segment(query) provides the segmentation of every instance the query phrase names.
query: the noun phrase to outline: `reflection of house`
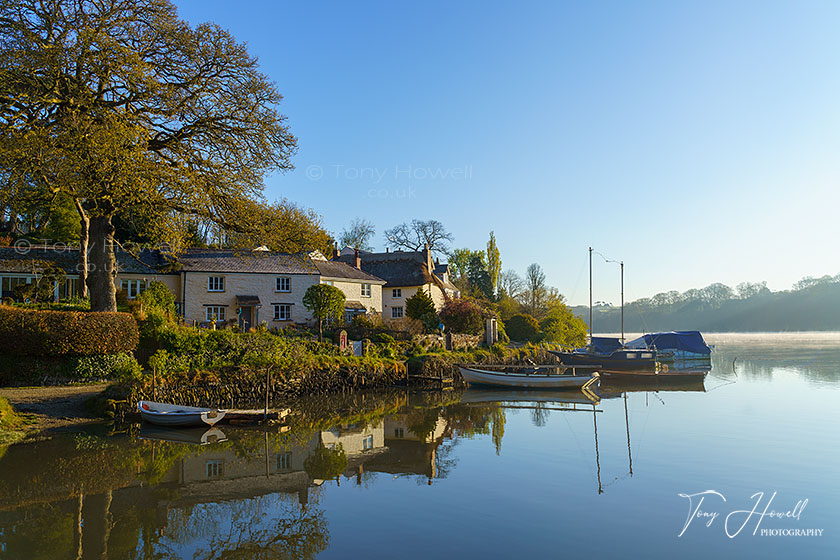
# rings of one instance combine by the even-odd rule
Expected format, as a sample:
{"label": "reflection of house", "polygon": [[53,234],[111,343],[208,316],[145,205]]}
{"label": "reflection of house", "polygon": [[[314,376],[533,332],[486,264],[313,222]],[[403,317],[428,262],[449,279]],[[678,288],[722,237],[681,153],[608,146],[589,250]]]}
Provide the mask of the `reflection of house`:
{"label": "reflection of house", "polygon": [[405,301],[419,290],[424,291],[430,295],[435,303],[436,308],[440,309],[446,297],[458,297],[461,293],[449,280],[448,265],[433,262],[428,247],[421,251],[406,252],[399,251],[380,253],[356,252],[345,248],[334,260],[350,264],[359,261],[361,270],[382,279],[386,282],[382,289],[382,318],[387,321],[398,321],[405,316]]}
{"label": "reflection of house", "polygon": [[419,436],[410,429],[407,424],[408,416],[405,414],[397,414],[387,417],[384,424],[385,438],[389,445],[393,440],[421,441],[425,443],[431,443],[439,440],[444,436],[447,427],[447,423],[445,419],[439,416],[432,430],[425,436]]}

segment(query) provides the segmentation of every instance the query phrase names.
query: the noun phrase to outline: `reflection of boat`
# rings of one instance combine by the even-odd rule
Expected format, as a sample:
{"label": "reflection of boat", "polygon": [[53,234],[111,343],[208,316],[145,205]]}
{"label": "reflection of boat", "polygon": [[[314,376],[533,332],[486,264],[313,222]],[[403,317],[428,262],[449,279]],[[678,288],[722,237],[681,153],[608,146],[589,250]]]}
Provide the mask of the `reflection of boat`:
{"label": "reflection of boat", "polygon": [[655,350],[657,354],[657,361],[664,362],[695,360],[709,360],[712,349],[705,341],[699,331],[674,331],[646,334],[627,343],[625,347],[638,350]]}
{"label": "reflection of boat", "polygon": [[704,363],[700,364],[682,361],[677,361],[670,364],[663,364],[657,363],[655,367],[648,370],[615,370],[607,368],[599,370],[604,382],[616,380],[669,383],[702,382],[706,375],[711,369],[711,363]]}
{"label": "reflection of boat", "polygon": [[685,378],[663,377],[642,378],[633,376],[622,376],[606,376],[600,385],[599,394],[601,398],[611,398],[619,396],[623,393],[644,392],[705,392],[704,377],[690,376]]}
{"label": "reflection of boat", "polygon": [[567,368],[561,373],[551,373],[552,368],[531,368],[527,370],[513,371],[494,371],[461,365],[458,367],[464,380],[471,385],[479,385],[514,388],[539,389],[563,389],[586,388],[598,383],[598,375],[590,372],[582,373],[578,372],[573,368]]}
{"label": "reflection of boat", "polygon": [[221,420],[226,415],[224,410],[176,405],[149,401],[139,401],[138,406],[139,412],[144,421],[163,426],[192,426],[213,425]]}
{"label": "reflection of boat", "polygon": [[201,427],[182,429],[173,429],[145,423],[141,425],[140,434],[141,439],[155,440],[200,445],[204,445],[226,441],[227,437],[219,428],[212,428],[206,429]]}
{"label": "reflection of boat", "polygon": [[464,404],[477,404],[534,402],[539,403],[598,404],[600,400],[597,395],[588,390],[581,392],[543,390],[535,391],[524,390],[486,389],[477,389],[471,387],[462,394],[460,402]]}

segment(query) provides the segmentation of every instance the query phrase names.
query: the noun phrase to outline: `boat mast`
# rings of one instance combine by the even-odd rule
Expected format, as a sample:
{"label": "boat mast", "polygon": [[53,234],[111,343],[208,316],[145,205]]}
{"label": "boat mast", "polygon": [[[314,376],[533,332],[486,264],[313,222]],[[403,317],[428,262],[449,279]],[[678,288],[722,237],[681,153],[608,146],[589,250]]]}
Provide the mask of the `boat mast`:
{"label": "boat mast", "polygon": [[624,345],[625,338],[624,333],[624,265],[623,261],[620,262],[621,274],[621,341],[623,347]]}
{"label": "boat mast", "polygon": [[592,247],[589,247],[589,333],[590,341],[591,343],[593,330],[592,327],[593,313],[592,308],[593,304],[592,297],[592,290],[593,286],[592,281],[592,254],[593,250]]}

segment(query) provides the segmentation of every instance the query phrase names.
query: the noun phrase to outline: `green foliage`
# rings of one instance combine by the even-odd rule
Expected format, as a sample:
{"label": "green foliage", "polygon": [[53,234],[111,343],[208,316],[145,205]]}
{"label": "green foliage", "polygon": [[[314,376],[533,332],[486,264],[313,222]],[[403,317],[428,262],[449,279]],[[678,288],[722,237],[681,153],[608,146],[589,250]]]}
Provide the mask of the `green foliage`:
{"label": "green foliage", "polygon": [[547,317],[540,322],[540,327],[543,333],[543,339],[548,342],[559,344],[564,346],[577,347],[585,345],[587,337],[587,325],[582,319],[574,315],[569,307],[563,304],[559,304],[552,307]]}
{"label": "green foliage", "polygon": [[491,293],[495,294],[496,293],[502,266],[502,263],[494,232],[491,231],[486,250],[487,256],[487,270],[490,276],[491,288]]}
{"label": "green foliage", "polygon": [[332,450],[322,446],[318,447],[304,462],[304,469],[312,479],[329,480],[341,475],[346,468],[348,462],[343,446],[339,443],[336,448]]}
{"label": "green foliage", "polygon": [[440,312],[440,318],[447,330],[454,333],[481,334],[484,328],[484,318],[481,308],[466,297],[454,299],[447,299],[443,307]]}
{"label": "green foliage", "polygon": [[139,378],[142,374],[142,369],[133,356],[123,353],[92,356],[84,356],[77,359],[73,374],[73,379],[84,381],[111,379],[123,381]]}
{"label": "green foliage", "polygon": [[415,294],[406,300],[406,315],[411,318],[422,322],[425,332],[435,332],[438,327],[438,318],[433,299],[424,290],[418,290]]}
{"label": "green foliage", "polygon": [[470,258],[467,268],[467,278],[471,292],[474,297],[480,297],[489,300],[493,299],[493,286],[490,274],[487,269],[486,260],[483,253],[478,252]]}
{"label": "green foliage", "polygon": [[346,297],[342,291],[335,287],[325,284],[317,284],[308,288],[303,298],[303,304],[313,315],[316,320],[325,321],[334,321],[339,319],[343,314]]}
{"label": "green foliage", "polygon": [[513,340],[519,342],[536,342],[539,338],[539,324],[534,317],[528,314],[519,314],[512,317],[505,325],[505,330],[508,336]]}
{"label": "green foliage", "polygon": [[157,281],[151,281],[146,290],[139,294],[136,299],[142,306],[145,313],[158,312],[171,317],[175,315],[175,295],[164,283]]}
{"label": "green foliage", "polygon": [[18,355],[49,356],[110,354],[133,351],[139,340],[138,324],[131,315],[125,313],[49,311],[31,310],[7,306],[0,306],[0,352]]}
{"label": "green foliage", "polygon": [[[0,449],[7,445],[17,442],[24,437],[25,431],[26,419],[17,413],[6,398],[0,396]],[[0,452],[1,457],[3,452]]]}

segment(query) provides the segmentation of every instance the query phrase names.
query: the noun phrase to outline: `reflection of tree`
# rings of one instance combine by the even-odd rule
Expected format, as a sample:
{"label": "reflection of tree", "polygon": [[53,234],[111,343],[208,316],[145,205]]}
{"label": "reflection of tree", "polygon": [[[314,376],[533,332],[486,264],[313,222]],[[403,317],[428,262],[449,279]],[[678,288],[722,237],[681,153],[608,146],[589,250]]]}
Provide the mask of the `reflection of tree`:
{"label": "reflection of tree", "polygon": [[308,475],[313,479],[327,480],[332,479],[340,475],[346,469],[348,461],[342,445],[339,443],[336,449],[329,449],[320,445],[304,462],[304,468]]}
{"label": "reflection of tree", "polygon": [[502,442],[504,436],[506,420],[505,411],[500,407],[496,407],[491,411],[492,427],[491,432],[497,455],[500,455]]}
{"label": "reflection of tree", "polygon": [[193,557],[197,559],[225,558],[230,559],[304,559],[313,558],[319,553],[326,549],[329,539],[327,525],[322,509],[311,507],[302,507],[277,494],[250,499],[196,506],[189,516],[188,523],[169,525],[157,555],[162,558],[180,558],[181,545],[198,540],[204,541],[196,550]]}
{"label": "reflection of tree", "polygon": [[549,414],[549,411],[545,408],[545,404],[540,402],[536,402],[534,408],[530,410],[533,425],[537,427],[543,427],[546,425]]}

